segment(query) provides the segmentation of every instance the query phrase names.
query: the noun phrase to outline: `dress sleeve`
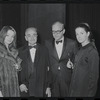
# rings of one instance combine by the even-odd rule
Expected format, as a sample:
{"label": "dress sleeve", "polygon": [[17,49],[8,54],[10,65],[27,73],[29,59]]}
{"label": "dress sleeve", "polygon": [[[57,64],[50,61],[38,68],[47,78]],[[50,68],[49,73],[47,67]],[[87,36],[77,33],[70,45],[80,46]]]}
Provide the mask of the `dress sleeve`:
{"label": "dress sleeve", "polygon": [[78,45],[76,41],[75,41],[73,45],[74,54],[75,56],[78,50]]}
{"label": "dress sleeve", "polygon": [[2,58],[0,54],[0,92],[2,89]]}
{"label": "dress sleeve", "polygon": [[78,49],[78,45],[76,41],[74,41],[73,43],[73,47],[72,51],[73,49],[73,54],[71,58],[72,63],[74,63],[75,57],[76,53],[77,55]]}
{"label": "dress sleeve", "polygon": [[89,92],[88,96],[91,97],[95,96],[97,88],[98,81],[99,75],[99,56],[97,50],[93,49],[94,50],[90,51],[89,58],[89,72],[90,70],[89,74],[90,72],[89,77],[89,86],[88,89],[89,87]]}

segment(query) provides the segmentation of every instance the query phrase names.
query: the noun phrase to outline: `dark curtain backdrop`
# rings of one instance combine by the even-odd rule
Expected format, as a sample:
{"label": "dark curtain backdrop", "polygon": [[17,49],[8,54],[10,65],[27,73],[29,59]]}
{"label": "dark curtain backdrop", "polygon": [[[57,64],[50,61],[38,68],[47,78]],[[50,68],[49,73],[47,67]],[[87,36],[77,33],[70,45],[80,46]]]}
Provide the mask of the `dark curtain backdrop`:
{"label": "dark curtain backdrop", "polygon": [[2,27],[2,4],[0,4],[0,30]]}
{"label": "dark curtain backdrop", "polygon": [[14,27],[17,32],[17,43],[18,47],[23,46],[25,42],[24,35],[25,29],[28,27],[33,26],[37,27],[38,31],[38,33],[40,36],[41,44],[46,39],[52,38],[51,29],[51,27],[52,23],[58,20],[63,22],[65,24],[66,28],[66,33],[70,35],[67,36],[69,36],[74,39],[75,39],[75,34],[74,30],[75,26],[76,25],[81,22],[87,22],[91,26],[96,43],[99,52],[100,52],[99,48],[100,28],[100,2],[99,4],[87,3],[89,4],[76,3],[62,4],[58,3],[54,4],[48,4],[44,3],[46,4],[0,4],[0,29],[5,25],[10,25]]}
{"label": "dark curtain backdrop", "polygon": [[33,4],[35,3],[31,4],[32,3],[28,4],[24,4],[20,3],[22,4],[12,3],[13,4],[8,3],[10,4],[0,4],[0,29],[4,26],[6,25],[10,25],[14,27],[17,32],[17,46],[18,48],[24,45],[26,42],[24,37],[25,29],[28,27],[34,26],[35,27],[38,29],[39,38],[39,42],[42,43],[43,43],[45,39],[47,39],[52,38],[51,31],[51,27],[52,23],[54,23],[56,21],[60,21],[64,23],[66,22],[65,16],[66,10],[66,4],[51,4],[47,3],[41,4]]}
{"label": "dark curtain backdrop", "polygon": [[[58,20],[64,23],[65,25],[66,31],[66,35],[71,38],[75,39],[75,34],[74,29],[77,24],[81,22],[86,22],[90,25],[93,32],[93,33],[97,48],[100,54],[100,45],[99,47],[100,41],[100,3],[65,3],[67,4],[61,3],[54,3],[48,4],[50,3],[35,4],[31,3],[29,4],[0,4],[0,29],[5,25],[10,25],[14,27],[17,32],[17,47],[21,47],[22,46],[26,43],[24,37],[25,29],[32,26],[37,27],[39,36],[39,41],[40,43],[44,43],[44,40],[51,38],[52,38],[51,30],[51,26],[54,22]],[[99,84],[97,95],[98,96],[100,97],[99,94],[100,90],[100,86]]]}
{"label": "dark curtain backdrop", "polygon": [[92,4],[94,3],[90,4],[85,4],[87,3],[83,4],[78,4],[72,3],[74,4],[69,4],[68,7],[68,16],[69,16],[68,20],[69,18],[68,22],[69,20],[68,25],[69,23],[68,27],[71,34],[71,37],[75,38],[75,34],[74,30],[76,25],[79,23],[83,22],[87,22],[90,26],[92,30],[93,34],[96,44],[97,47],[99,52],[100,52],[100,46],[99,48],[100,38],[100,4]]}
{"label": "dark curtain backdrop", "polygon": [[[20,15],[20,5],[18,4],[0,4],[0,9],[1,7],[0,12],[0,29],[4,26],[9,25],[15,28],[15,29],[17,33],[17,37],[20,37],[20,25],[21,27],[20,18],[21,18]],[[17,38],[17,44],[19,45],[20,44],[19,41],[21,38]]]}
{"label": "dark curtain backdrop", "polygon": [[[65,23],[65,13],[66,11],[65,4],[28,4],[30,5],[23,4],[22,6],[21,4],[22,10],[23,11],[24,9],[24,13],[22,13],[22,22],[23,20],[22,25],[22,29],[33,26],[37,28],[39,36],[39,41],[40,43],[44,43],[44,40],[51,38],[52,38],[51,29],[51,25],[56,21],[60,21],[64,23]],[[25,34],[21,34],[23,38],[23,36]],[[26,9],[26,13],[25,11]],[[24,33],[23,31],[22,33]]]}

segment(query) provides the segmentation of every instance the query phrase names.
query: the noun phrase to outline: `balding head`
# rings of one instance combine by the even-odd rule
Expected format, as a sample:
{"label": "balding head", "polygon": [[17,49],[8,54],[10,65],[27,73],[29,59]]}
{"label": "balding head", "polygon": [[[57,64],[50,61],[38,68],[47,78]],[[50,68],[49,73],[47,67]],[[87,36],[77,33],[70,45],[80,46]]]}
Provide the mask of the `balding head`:
{"label": "balding head", "polygon": [[65,32],[64,26],[65,25],[58,21],[56,22],[52,25],[52,33],[55,40],[56,41],[60,40],[63,36]]}
{"label": "balding head", "polygon": [[37,29],[33,27],[29,27],[31,28],[27,28],[25,32],[25,38],[28,43],[28,44],[32,46],[32,45],[36,44],[37,40],[37,35],[38,37],[37,33]]}
{"label": "balding head", "polygon": [[52,28],[59,27],[59,29],[64,29],[64,24],[58,21],[56,22],[52,25]]}
{"label": "balding head", "polygon": [[37,33],[37,29],[34,27],[30,27],[25,30],[25,36],[29,31],[33,31]]}

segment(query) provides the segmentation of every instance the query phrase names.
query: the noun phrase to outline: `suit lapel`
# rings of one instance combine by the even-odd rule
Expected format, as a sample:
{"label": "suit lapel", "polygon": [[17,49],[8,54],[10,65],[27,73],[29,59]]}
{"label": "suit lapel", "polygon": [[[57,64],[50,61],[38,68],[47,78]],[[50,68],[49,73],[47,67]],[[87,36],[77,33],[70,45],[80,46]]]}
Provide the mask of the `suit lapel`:
{"label": "suit lapel", "polygon": [[28,62],[25,64],[28,64],[22,67],[25,67],[26,81],[27,80],[29,79],[28,67],[31,65],[29,65],[29,61],[31,61],[30,58],[29,47],[27,46],[25,46],[23,53],[25,61],[26,62]]}
{"label": "suit lapel", "polygon": [[37,47],[35,55],[34,63],[34,67],[37,67],[38,61],[39,63],[40,56],[38,55],[41,55],[40,52],[41,51],[38,44],[37,43]]}
{"label": "suit lapel", "polygon": [[53,50],[53,54],[56,59],[59,60],[59,59],[56,49],[55,45],[55,41],[53,39],[52,44],[53,48],[52,46]]}
{"label": "suit lapel", "polygon": [[28,46],[27,53],[27,60],[32,63],[31,55],[30,54],[29,48]]}
{"label": "suit lapel", "polygon": [[62,59],[63,56],[65,51],[66,51],[66,48],[67,40],[68,39],[64,38],[64,42],[62,52],[60,59]]}
{"label": "suit lapel", "polygon": [[27,75],[28,74],[27,76],[28,80],[31,74],[31,71],[32,61],[29,49],[28,45],[26,48],[26,51],[25,52],[27,65],[26,70]]}

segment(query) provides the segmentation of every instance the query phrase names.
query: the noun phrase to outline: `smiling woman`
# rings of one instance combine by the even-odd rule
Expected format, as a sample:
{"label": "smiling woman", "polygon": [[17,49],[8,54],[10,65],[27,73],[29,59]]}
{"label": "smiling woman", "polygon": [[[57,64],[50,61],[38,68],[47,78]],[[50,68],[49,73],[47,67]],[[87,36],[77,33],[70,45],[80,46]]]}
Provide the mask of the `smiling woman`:
{"label": "smiling woman", "polygon": [[4,40],[5,45],[8,45],[12,43],[14,39],[15,34],[14,31],[10,30],[8,30],[7,34]]}

